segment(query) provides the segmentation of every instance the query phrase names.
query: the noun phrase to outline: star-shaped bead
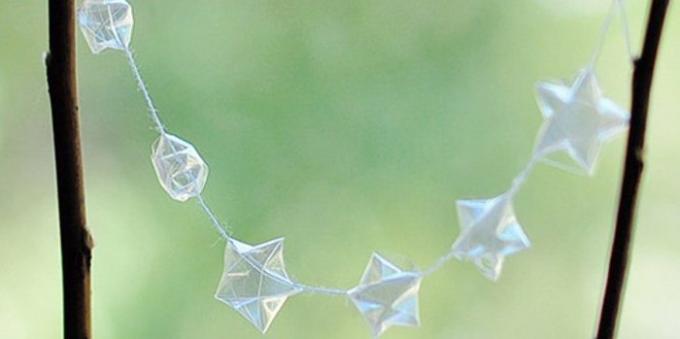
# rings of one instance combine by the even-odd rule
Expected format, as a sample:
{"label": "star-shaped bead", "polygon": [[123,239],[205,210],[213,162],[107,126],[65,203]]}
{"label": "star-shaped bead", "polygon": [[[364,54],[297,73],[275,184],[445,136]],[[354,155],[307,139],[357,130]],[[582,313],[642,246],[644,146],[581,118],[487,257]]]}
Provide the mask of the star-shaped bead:
{"label": "star-shaped bead", "polygon": [[604,96],[591,67],[580,71],[572,85],[549,82],[540,82],[537,86],[537,100],[545,121],[540,133],[535,151],[540,156],[544,156],[556,151],[565,150],[578,165],[591,175],[601,146],[605,140],[627,128],[629,113]]}
{"label": "star-shaped bead", "polygon": [[128,2],[124,0],[84,0],[78,11],[78,22],[89,46],[92,52],[96,54],[108,48],[114,49],[125,50],[129,45],[131,38],[133,23],[132,9]]}
{"label": "star-shaped bead", "polygon": [[256,246],[252,246],[233,240],[228,241],[225,251],[225,268],[215,296],[219,300],[234,308],[253,324],[262,333],[266,332],[288,297],[301,292],[301,288],[297,287],[287,275],[283,258],[283,237]]}
{"label": "star-shaped bead", "polygon": [[349,297],[371,327],[374,336],[378,337],[391,326],[418,326],[420,322],[419,317],[418,296],[422,275],[417,272],[404,271],[378,254],[374,252],[358,286],[348,291]]}
{"label": "star-shaped bead", "polygon": [[505,257],[523,250],[530,246],[530,242],[516,218],[512,205],[512,193],[506,193],[495,198],[484,200],[458,200],[457,205],[461,231],[457,239],[452,246],[453,254],[459,259],[473,262],[487,278],[496,281],[500,275]]}
{"label": "star-shaped bead", "polygon": [[151,159],[158,178],[161,185],[168,194],[174,199],[180,201],[185,201],[193,197],[200,195],[205,185],[209,171],[207,165],[193,145],[172,134],[162,133],[153,145]]}

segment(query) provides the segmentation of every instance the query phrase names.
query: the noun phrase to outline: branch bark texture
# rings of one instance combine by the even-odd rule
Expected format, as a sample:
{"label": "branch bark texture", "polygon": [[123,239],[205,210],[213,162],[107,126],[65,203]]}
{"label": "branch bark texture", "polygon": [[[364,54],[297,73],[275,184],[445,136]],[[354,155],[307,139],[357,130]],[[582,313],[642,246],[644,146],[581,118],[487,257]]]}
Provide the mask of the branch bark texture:
{"label": "branch bark texture", "polygon": [[64,339],[92,339],[90,313],[90,264],[93,241],[86,227],[86,216],[85,212],[79,124],[76,73],[75,32],[75,0],[49,0],[49,51],[46,57],[47,77],[51,105],[58,194],[62,269]]}
{"label": "branch bark texture", "polygon": [[644,165],[643,155],[648,112],[648,107],[658,48],[669,3],[669,0],[652,0],[647,25],[641,56],[635,61],[632,85],[632,99],[630,125],[627,143],[624,171],[616,220],[613,242],[610,255],[609,266],[597,333],[597,339],[610,339],[615,337],[629,262],[630,247],[634,228],[634,221],[640,181]]}

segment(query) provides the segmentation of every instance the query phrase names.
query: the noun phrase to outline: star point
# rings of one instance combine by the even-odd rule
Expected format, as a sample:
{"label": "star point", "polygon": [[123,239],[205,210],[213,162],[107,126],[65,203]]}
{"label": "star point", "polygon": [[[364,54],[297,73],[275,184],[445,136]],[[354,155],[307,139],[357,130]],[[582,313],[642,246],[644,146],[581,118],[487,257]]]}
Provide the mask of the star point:
{"label": "star point", "polygon": [[375,337],[380,337],[390,326],[407,326],[411,327],[420,325],[418,295],[422,276],[419,272],[404,271],[377,253],[373,254],[358,286],[348,292],[349,297],[368,323],[372,330]]}
{"label": "star point", "polygon": [[288,297],[303,291],[291,281],[286,271],[283,256],[283,237],[265,243],[253,246],[233,240],[229,241],[225,250],[225,268],[215,296],[219,300],[235,309],[263,333],[267,331]]}
{"label": "star point", "polygon": [[530,247],[530,242],[516,218],[512,204],[512,194],[506,193],[495,198],[483,200],[458,200],[457,205],[461,232],[452,246],[453,253],[458,259],[473,262],[487,278],[495,281],[499,278],[505,257],[514,254]]}
{"label": "star point", "polygon": [[579,72],[575,80],[571,85],[553,82],[541,82],[537,84],[537,101],[545,120],[540,132],[535,152],[542,157],[557,151],[566,151],[573,160],[584,170],[589,174],[593,173],[596,160],[603,142],[627,128],[629,114],[611,100],[604,97],[592,68],[585,68]]}

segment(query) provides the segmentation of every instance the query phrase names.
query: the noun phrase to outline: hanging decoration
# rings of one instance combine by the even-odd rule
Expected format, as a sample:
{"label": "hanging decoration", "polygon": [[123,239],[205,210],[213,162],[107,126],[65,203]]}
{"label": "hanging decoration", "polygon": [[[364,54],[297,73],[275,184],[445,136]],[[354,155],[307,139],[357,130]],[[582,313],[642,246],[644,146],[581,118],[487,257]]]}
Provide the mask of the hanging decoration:
{"label": "hanging decoration", "polygon": [[572,83],[554,82],[539,82],[536,88],[538,105],[545,120],[539,132],[533,154],[525,167],[513,181],[508,190],[494,198],[456,201],[461,232],[449,251],[427,269],[423,270],[401,268],[378,253],[373,254],[357,286],[349,289],[336,289],[311,286],[292,280],[286,271],[283,253],[283,237],[257,245],[248,245],[232,237],[228,227],[220,222],[201,195],[209,173],[206,163],[192,144],[168,132],[159,115],[141,75],[130,46],[133,24],[132,8],[126,0],[84,0],[78,11],[79,25],[92,52],[97,54],[107,49],[120,50],[125,54],[136,82],[143,95],[151,118],[159,135],[152,148],[151,160],[161,186],[172,199],[183,202],[192,199],[196,200],[226,243],[223,272],[215,297],[240,313],[262,333],[267,331],[287,299],[301,293],[309,293],[342,297],[351,301],[370,326],[373,337],[377,338],[392,326],[418,326],[420,322],[418,295],[422,280],[455,258],[474,263],[485,277],[495,281],[499,278],[506,257],[520,252],[530,247],[530,242],[513,209],[514,197],[538,162],[550,162],[548,157],[557,152],[566,152],[584,173],[592,175],[601,144],[614,135],[625,130],[628,124],[628,112],[603,95],[595,75],[595,66],[613,17],[619,12],[623,27],[628,54],[632,58],[627,24],[622,0],[613,0],[611,8],[601,31],[600,38],[590,63],[579,72]]}

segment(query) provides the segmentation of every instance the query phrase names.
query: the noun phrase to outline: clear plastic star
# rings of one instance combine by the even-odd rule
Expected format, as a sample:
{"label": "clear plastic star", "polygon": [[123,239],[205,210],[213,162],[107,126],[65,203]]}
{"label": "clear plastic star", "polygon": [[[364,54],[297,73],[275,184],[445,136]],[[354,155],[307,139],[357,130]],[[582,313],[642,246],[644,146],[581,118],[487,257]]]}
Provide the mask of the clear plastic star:
{"label": "clear plastic star", "polygon": [[499,278],[505,257],[523,250],[530,246],[530,242],[516,218],[512,204],[512,194],[506,193],[497,197],[486,200],[458,200],[457,205],[461,231],[459,236],[452,246],[453,254],[459,259],[473,262],[487,278],[495,281]]}
{"label": "clear plastic star", "polygon": [[255,246],[251,246],[231,239],[225,249],[225,268],[215,296],[219,300],[232,307],[239,312],[259,330],[265,333],[285,302],[287,298],[302,291],[287,275],[283,258],[283,237]]}
{"label": "clear plastic star", "polygon": [[540,82],[537,86],[537,100],[545,120],[544,124],[541,130],[535,152],[541,157],[555,151],[565,150],[577,164],[589,174],[593,173],[594,167],[601,145],[605,140],[627,128],[629,117],[629,113],[609,99],[604,97],[592,68],[587,68],[580,71],[572,85],[566,85],[562,83]]}
{"label": "clear plastic star", "polygon": [[78,13],[78,19],[79,25],[92,52],[96,54],[107,48],[125,50],[129,45],[131,38],[133,24],[132,7],[124,0],[85,0],[80,7]]}
{"label": "clear plastic star", "polygon": [[163,133],[156,141],[153,146],[151,159],[158,178],[161,185],[168,194],[174,199],[180,201],[185,201],[193,197],[200,195],[205,185],[209,171],[207,165],[193,145],[171,134]]}
{"label": "clear plastic star", "polygon": [[374,252],[358,286],[348,292],[349,297],[357,308],[362,314],[369,324],[375,337],[379,336],[391,326],[418,326],[420,322],[419,317],[418,296],[422,275],[416,272],[403,271],[398,267]]}

